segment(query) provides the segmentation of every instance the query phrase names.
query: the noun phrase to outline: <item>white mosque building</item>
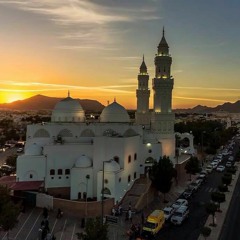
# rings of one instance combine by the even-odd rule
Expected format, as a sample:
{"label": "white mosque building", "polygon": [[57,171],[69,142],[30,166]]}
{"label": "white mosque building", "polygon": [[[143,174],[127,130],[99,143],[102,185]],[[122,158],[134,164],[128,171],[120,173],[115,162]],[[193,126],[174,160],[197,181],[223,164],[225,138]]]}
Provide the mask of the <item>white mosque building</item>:
{"label": "white mosque building", "polygon": [[84,111],[79,102],[69,96],[56,104],[51,117],[51,122],[42,124],[35,124],[27,126],[27,134],[24,154],[17,158],[17,181],[21,182],[32,181],[43,181],[46,190],[52,195],[64,197],[74,200],[90,197],[100,200],[104,182],[104,195],[115,199],[115,201],[120,201],[131,187],[136,179],[145,173],[147,167],[164,155],[174,158],[175,152],[174,113],[172,113],[172,92],[174,81],[171,75],[171,69],[172,59],[169,53],[169,47],[165,38],[163,29],[163,35],[158,47],[155,59],[155,76],[152,80],[153,110],[149,110],[149,99],[150,95],[149,82],[149,76],[146,65],[143,59],[138,76],[138,86],[136,91],[137,103],[137,108],[135,116],[135,121],[131,121],[126,109],[115,101],[104,108],[97,122],[86,121]]}

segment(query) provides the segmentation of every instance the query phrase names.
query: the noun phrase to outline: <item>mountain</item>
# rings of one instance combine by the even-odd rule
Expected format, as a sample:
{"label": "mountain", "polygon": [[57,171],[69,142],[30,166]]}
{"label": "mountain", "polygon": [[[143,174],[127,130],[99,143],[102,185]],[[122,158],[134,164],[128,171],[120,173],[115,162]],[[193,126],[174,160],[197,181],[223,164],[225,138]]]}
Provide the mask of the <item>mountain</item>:
{"label": "mountain", "polygon": [[209,113],[222,111],[232,113],[240,113],[240,100],[239,100],[234,103],[230,103],[228,102],[221,105],[219,105],[215,107],[210,107],[199,105],[196,106],[192,108],[184,109],[175,109],[174,112],[178,112],[193,113]]}
{"label": "mountain", "polygon": [[[22,100],[15,101],[11,103],[6,103],[0,104],[0,109],[13,110],[53,110],[53,109],[57,102],[58,102],[64,98],[62,98],[50,97],[42,95],[38,95]],[[99,102],[95,100],[83,99],[77,99],[80,103],[83,108],[86,112],[101,112],[105,106],[103,105]]]}

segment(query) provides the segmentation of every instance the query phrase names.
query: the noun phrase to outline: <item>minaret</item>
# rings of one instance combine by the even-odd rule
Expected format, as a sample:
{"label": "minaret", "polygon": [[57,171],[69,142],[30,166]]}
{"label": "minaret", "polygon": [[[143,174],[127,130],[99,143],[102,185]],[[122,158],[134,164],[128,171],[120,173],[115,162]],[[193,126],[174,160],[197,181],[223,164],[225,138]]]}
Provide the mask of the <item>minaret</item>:
{"label": "minaret", "polygon": [[140,71],[138,75],[138,89],[136,90],[137,104],[137,110],[135,115],[136,121],[136,123],[140,124],[145,125],[150,123],[149,104],[150,91],[148,87],[149,77],[146,64],[145,65],[144,54],[143,57],[142,63],[140,67]]}
{"label": "minaret", "polygon": [[152,129],[156,132],[163,134],[172,134],[174,131],[174,115],[172,112],[172,92],[174,81],[171,75],[171,69],[172,59],[169,53],[169,47],[167,42],[165,38],[165,32],[163,27],[162,38],[158,46],[158,51],[155,57],[155,77],[152,81],[153,91],[153,110],[151,122]]}

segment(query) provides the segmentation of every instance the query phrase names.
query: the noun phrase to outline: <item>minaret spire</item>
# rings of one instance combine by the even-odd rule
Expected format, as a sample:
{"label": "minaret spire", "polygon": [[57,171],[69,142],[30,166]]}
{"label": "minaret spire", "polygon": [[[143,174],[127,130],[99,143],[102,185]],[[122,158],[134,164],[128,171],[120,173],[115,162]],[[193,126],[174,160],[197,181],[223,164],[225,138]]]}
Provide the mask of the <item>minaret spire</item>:
{"label": "minaret spire", "polygon": [[70,97],[70,91],[68,89],[68,97]]}
{"label": "minaret spire", "polygon": [[143,74],[147,74],[147,67],[145,63],[144,55],[143,53],[143,58],[142,63],[140,67],[140,73]]}
{"label": "minaret spire", "polygon": [[165,37],[165,30],[163,25],[163,37]]}

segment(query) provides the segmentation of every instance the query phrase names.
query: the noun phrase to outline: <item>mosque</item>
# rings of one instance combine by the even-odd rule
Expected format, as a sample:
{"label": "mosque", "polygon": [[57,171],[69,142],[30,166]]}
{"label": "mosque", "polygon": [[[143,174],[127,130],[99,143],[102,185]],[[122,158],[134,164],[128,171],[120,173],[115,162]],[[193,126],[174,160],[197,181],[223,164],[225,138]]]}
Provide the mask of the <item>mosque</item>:
{"label": "mosque", "polygon": [[51,122],[46,123],[29,125],[27,129],[26,141],[24,154],[17,158],[17,181],[21,182],[43,181],[45,188],[49,194],[74,200],[90,198],[101,200],[102,188],[105,197],[112,198],[116,201],[121,201],[125,194],[132,186],[135,180],[139,178],[141,174],[145,174],[149,166],[156,160],[165,155],[173,159],[175,154],[175,140],[174,125],[175,117],[172,111],[172,92],[174,80],[171,74],[172,58],[169,53],[169,46],[163,33],[154,61],[155,65],[155,76],[152,81],[153,110],[150,111],[149,106],[150,91],[149,86],[149,76],[145,62],[143,58],[138,77],[138,85],[136,90],[137,108],[135,115],[135,121],[131,121],[126,109],[115,101],[105,107],[97,121],[90,121],[86,120],[84,111],[79,102],[69,96],[56,104],[51,117]]}

